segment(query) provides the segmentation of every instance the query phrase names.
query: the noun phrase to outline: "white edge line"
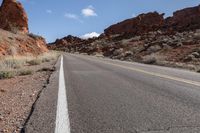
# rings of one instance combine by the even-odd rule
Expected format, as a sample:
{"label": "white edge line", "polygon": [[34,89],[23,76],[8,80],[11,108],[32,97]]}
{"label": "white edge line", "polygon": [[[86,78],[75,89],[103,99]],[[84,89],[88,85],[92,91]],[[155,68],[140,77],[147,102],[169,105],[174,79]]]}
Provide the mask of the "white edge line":
{"label": "white edge line", "polygon": [[59,87],[58,94],[57,107],[56,118],[56,122],[55,133],[70,133],[70,126],[68,110],[67,99],[66,92],[65,81],[63,65],[63,56],[61,56],[60,70],[59,73]]}

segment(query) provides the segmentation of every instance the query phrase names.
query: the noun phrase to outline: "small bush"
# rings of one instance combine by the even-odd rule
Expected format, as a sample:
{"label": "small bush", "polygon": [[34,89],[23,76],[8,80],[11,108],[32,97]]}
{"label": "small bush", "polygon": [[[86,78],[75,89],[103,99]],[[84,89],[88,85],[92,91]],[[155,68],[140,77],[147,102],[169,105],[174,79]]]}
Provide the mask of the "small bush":
{"label": "small bush", "polygon": [[56,70],[56,68],[54,67],[52,68],[43,68],[37,71],[40,72],[44,71],[47,72],[52,72]]}
{"label": "small bush", "polygon": [[43,63],[46,62],[50,62],[52,60],[56,60],[59,55],[58,53],[54,52],[47,52],[49,53],[45,53],[41,55],[38,57]]}
{"label": "small bush", "polygon": [[10,71],[0,71],[0,79],[6,79],[13,78],[15,76],[14,72]]}
{"label": "small bush", "polygon": [[22,70],[18,72],[19,77],[20,76],[31,75],[33,74],[33,71],[29,70]]}
{"label": "small bush", "polygon": [[44,39],[40,36],[32,33],[29,33],[28,36],[35,39]]}
{"label": "small bush", "polygon": [[143,58],[143,63],[148,64],[156,64],[157,61],[155,57],[149,57],[151,56],[147,57],[144,59]]}
{"label": "small bush", "polygon": [[0,61],[0,69],[18,69],[22,67],[25,63],[25,61],[16,59],[14,58],[8,58],[2,61]]}
{"label": "small bush", "polygon": [[42,63],[40,59],[33,59],[29,61],[27,61],[28,64],[32,66],[35,65],[40,65]]}

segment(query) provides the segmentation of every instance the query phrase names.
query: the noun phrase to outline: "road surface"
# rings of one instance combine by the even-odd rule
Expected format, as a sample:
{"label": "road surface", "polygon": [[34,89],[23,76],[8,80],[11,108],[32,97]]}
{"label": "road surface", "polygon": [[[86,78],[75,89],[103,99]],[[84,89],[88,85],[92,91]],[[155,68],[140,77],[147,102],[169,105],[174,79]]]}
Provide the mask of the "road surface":
{"label": "road surface", "polygon": [[[132,63],[81,55],[63,54],[63,71],[56,71],[50,80],[50,84],[41,95],[36,104],[24,131],[28,133],[57,133],[59,132],[54,129],[62,127],[64,131],[61,128],[59,133],[63,132],[80,133],[200,133],[200,74],[184,70],[136,63]],[[63,94],[60,89],[58,80],[64,80],[65,87],[61,88],[67,89],[63,92],[66,93],[66,99],[58,95],[59,91]],[[63,78],[58,78],[60,72],[63,72]],[[64,111],[64,114],[60,115],[58,110]],[[57,68],[62,68],[58,62]],[[63,125],[59,127],[61,121]]]}

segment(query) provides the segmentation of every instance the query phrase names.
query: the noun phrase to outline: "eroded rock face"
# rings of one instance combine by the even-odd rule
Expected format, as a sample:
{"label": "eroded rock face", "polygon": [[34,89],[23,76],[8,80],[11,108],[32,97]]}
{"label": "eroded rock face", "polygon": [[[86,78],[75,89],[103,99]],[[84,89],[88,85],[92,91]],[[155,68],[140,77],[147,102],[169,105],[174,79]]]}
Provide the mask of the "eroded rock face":
{"label": "eroded rock face", "polygon": [[3,0],[2,4],[0,8],[0,28],[2,28],[2,29],[16,33],[21,33],[25,34],[28,33],[28,18],[26,13],[21,3],[20,3],[15,0]]}
{"label": "eroded rock face", "polygon": [[197,29],[200,29],[200,4],[199,6],[187,8],[174,12],[172,17],[169,17],[165,19],[163,17],[164,14],[159,14],[156,12],[151,12],[146,14],[142,14],[134,18],[126,20],[111,26],[109,28],[105,29],[105,35],[114,35],[118,34],[123,35],[121,34],[127,33],[133,35],[140,35],[144,33],[147,33],[151,31],[155,31],[159,30],[164,31],[168,33],[173,33],[178,32],[189,31]]}
{"label": "eroded rock face", "polygon": [[163,15],[165,14],[160,14],[156,12],[149,12],[151,13],[143,14],[142,14],[134,18],[126,20],[117,24],[110,26],[109,28],[105,29],[105,33],[106,35],[121,34],[125,33],[132,34],[139,34],[146,33],[151,31],[155,31],[159,29],[163,26],[164,22],[164,20]]}
{"label": "eroded rock face", "polygon": [[200,27],[200,4],[199,6],[188,8],[187,8],[174,12],[172,17],[170,17],[165,20],[166,26],[164,27],[169,28],[172,30],[181,32],[184,31],[199,29]]}

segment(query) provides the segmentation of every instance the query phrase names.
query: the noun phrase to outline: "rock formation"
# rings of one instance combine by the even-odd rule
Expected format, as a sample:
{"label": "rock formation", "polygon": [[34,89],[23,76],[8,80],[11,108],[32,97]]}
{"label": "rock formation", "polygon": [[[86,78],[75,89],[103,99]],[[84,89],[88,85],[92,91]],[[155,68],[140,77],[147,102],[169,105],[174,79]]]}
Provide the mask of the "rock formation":
{"label": "rock formation", "polygon": [[0,8],[0,57],[2,56],[13,55],[11,56],[18,55],[38,55],[44,52],[47,52],[48,50],[46,46],[46,44],[45,39],[39,36],[33,34],[29,34],[28,31],[28,19],[26,14],[21,3],[20,3],[15,0],[3,0],[2,6]]}
{"label": "rock formation", "polygon": [[2,28],[2,29],[16,33],[24,33],[22,34],[28,33],[28,18],[26,13],[21,3],[20,3],[15,0],[3,0],[2,4],[0,8],[0,28]]}
{"label": "rock formation", "polygon": [[156,12],[144,14],[142,14],[134,18],[123,21],[119,23],[113,25],[106,29],[105,30],[105,35],[125,34],[125,33],[134,35],[138,35],[152,31],[161,30],[163,31],[180,32],[198,29],[200,28],[200,4],[199,6],[187,8],[174,12],[172,17],[169,17],[165,19],[163,17],[164,14],[159,14]]}
{"label": "rock formation", "polygon": [[174,12],[172,17],[168,17],[165,21],[165,28],[170,29],[176,31],[182,32],[182,31],[199,29],[200,27],[200,4],[199,6],[187,8]]}
{"label": "rock formation", "polygon": [[142,14],[134,18],[126,20],[117,24],[113,25],[106,29],[105,28],[105,33],[106,35],[121,34],[125,33],[132,34],[137,34],[146,33],[150,31],[154,31],[159,29],[163,26],[164,22],[164,20],[163,15],[165,14],[160,14],[156,12],[150,12],[152,13]]}
{"label": "rock formation", "polygon": [[[81,51],[86,53],[90,51],[89,49],[88,51],[87,45],[91,43],[95,40],[95,38],[86,40],[82,39],[81,38],[70,35],[67,35],[69,36],[59,39],[58,39],[54,42],[49,44],[48,47],[50,49],[62,51],[69,52]],[[81,50],[79,49],[78,51],[78,48],[81,48]],[[84,51],[85,50],[87,51]]]}

